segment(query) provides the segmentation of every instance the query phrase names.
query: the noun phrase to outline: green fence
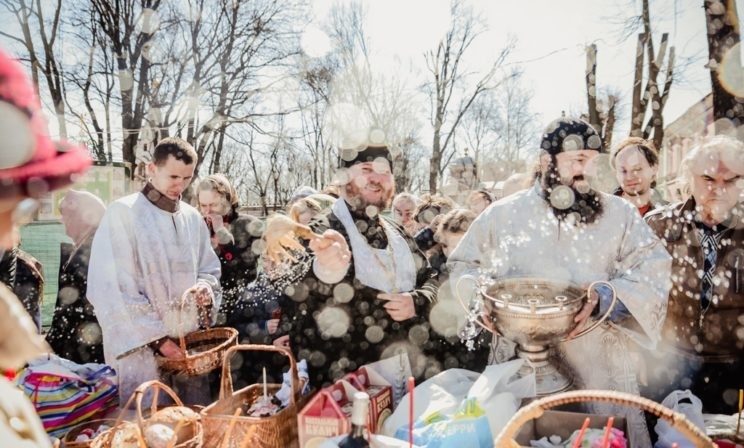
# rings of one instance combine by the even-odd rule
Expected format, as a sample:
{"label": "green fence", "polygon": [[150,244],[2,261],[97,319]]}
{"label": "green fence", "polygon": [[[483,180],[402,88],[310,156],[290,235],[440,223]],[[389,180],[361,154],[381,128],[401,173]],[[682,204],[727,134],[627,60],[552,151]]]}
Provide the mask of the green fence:
{"label": "green fence", "polygon": [[21,248],[36,258],[42,263],[45,282],[44,293],[44,299],[42,307],[42,325],[48,327],[51,323],[57,293],[60,259],[60,243],[72,241],[64,234],[64,226],[58,221],[37,221],[21,228]]}

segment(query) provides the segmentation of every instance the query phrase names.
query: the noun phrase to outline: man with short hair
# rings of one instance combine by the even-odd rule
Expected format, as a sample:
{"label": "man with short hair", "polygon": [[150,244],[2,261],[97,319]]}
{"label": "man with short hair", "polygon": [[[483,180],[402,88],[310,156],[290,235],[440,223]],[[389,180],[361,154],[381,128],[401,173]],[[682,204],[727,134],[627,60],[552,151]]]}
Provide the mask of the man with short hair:
{"label": "man with short hair", "polygon": [[[113,202],[106,212],[93,241],[88,279],[88,298],[95,308],[102,330],[106,362],[117,370],[121,398],[124,403],[140,383],[160,378],[155,359],[155,353],[172,359],[185,355],[176,341],[179,333],[187,333],[198,329],[197,308],[218,308],[220,303],[220,262],[211,246],[209,231],[200,213],[194,208],[180,200],[182,192],[187,188],[194,174],[197,156],[190,144],[180,138],[167,138],[160,141],[154,150],[152,160],[148,165],[149,180],[141,191]],[[183,312],[181,302],[185,295],[186,301]]]}
{"label": "man with short hair", "polygon": [[663,356],[664,360],[654,359],[650,363],[650,390],[658,393],[653,398],[660,400],[673,389],[689,389],[702,400],[704,412],[730,414],[737,411],[737,390],[742,387],[742,370],[744,366],[744,337],[742,333],[744,310],[744,208],[741,204],[742,180],[744,173],[744,144],[732,138],[717,136],[706,140],[692,149],[682,161],[681,171],[690,193],[687,200],[661,208],[645,218],[673,256],[672,273],[673,286],[669,294],[669,308],[663,330],[663,350],[655,354]]}
{"label": "man with short hair", "polygon": [[655,196],[656,177],[658,170],[659,159],[658,154],[652,143],[638,137],[631,137],[622,141],[618,146],[614,148],[610,156],[610,162],[615,171],[619,186],[613,193],[631,202],[638,210],[641,216],[645,216],[648,212],[662,205],[663,201]]}
{"label": "man with short hair", "polygon": [[[601,139],[589,124],[581,120],[562,118],[551,123],[542,136],[539,179],[532,188],[516,193],[493,204],[475,220],[448,260],[452,279],[458,279],[464,272],[495,279],[531,277],[570,282],[584,288],[597,281],[603,282],[591,291],[589,299],[574,320],[576,325],[569,335],[569,340],[556,347],[564,362],[574,372],[576,387],[588,389],[606,389],[638,393],[635,369],[627,351],[633,340],[653,347],[658,340],[666,309],[666,299],[670,284],[670,258],[660,241],[628,202],[592,189],[590,181],[598,155],[603,152]],[[611,405],[590,405],[594,412],[628,417],[631,436],[637,446],[651,446],[642,413]],[[608,322],[582,337],[573,339],[593,312],[605,313],[612,299],[608,283],[615,289],[619,302]],[[507,360],[513,354],[500,349],[510,346],[499,337],[496,353],[498,363]]]}
{"label": "man with short hair", "polygon": [[[287,310],[287,315],[294,318],[290,345],[300,358],[309,360],[310,380],[314,386],[320,387],[365,364],[395,355],[401,350],[407,352],[416,376],[423,377],[428,366],[422,348],[429,340],[428,312],[436,299],[438,282],[426,259],[400,225],[382,216],[382,211],[389,207],[394,191],[391,157],[388,148],[383,146],[369,146],[360,151],[346,150],[342,152],[342,168],[339,175],[342,179],[341,196],[330,209],[317,216],[310,226],[327,241],[315,240],[309,244],[315,258],[312,269],[291,287],[283,289],[292,299],[295,310]],[[333,243],[341,249],[336,255],[326,257],[327,247]]]}

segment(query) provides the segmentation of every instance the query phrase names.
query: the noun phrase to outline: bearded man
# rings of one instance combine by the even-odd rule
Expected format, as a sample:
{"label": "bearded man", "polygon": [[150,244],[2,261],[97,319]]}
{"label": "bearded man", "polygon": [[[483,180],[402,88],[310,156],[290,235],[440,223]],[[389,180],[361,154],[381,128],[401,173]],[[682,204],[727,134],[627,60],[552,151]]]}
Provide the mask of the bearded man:
{"label": "bearded man", "polygon": [[[670,285],[670,256],[634,207],[626,200],[594,190],[588,181],[600,154],[604,152],[601,139],[589,124],[581,120],[562,118],[550,124],[542,137],[539,177],[534,186],[495,203],[475,220],[448,260],[452,280],[465,273],[480,274],[497,280],[512,277],[533,277],[571,282],[585,288],[594,281],[603,282],[591,291],[590,298],[575,319],[576,325],[568,337],[576,336],[592,313],[607,311],[611,298],[610,284],[616,291],[619,301],[608,322],[584,336],[561,343],[557,348],[565,366],[572,370],[576,387],[587,389],[605,389],[638,393],[635,369],[627,351],[632,339],[646,346],[655,346],[660,337]],[[651,446],[642,412],[611,405],[593,405],[591,411],[608,415],[625,415],[628,419],[631,436],[637,446]],[[496,353],[498,363],[514,355],[501,348],[511,345],[499,338]]]}
{"label": "bearded man", "polygon": [[[371,146],[359,151],[342,151],[342,181],[341,197],[327,210],[318,215],[310,225],[316,233],[323,234],[324,239],[309,243],[314,256],[313,267],[297,283],[283,290],[292,298],[287,314],[294,318],[290,332],[291,346],[297,356],[309,360],[311,384],[320,387],[365,364],[395,355],[402,350],[407,352],[417,376],[422,377],[428,365],[421,349],[429,342],[428,310],[436,300],[438,285],[435,274],[413,240],[401,226],[382,216],[382,211],[389,207],[395,190],[389,148]],[[341,258],[325,256],[331,243],[347,251]]]}

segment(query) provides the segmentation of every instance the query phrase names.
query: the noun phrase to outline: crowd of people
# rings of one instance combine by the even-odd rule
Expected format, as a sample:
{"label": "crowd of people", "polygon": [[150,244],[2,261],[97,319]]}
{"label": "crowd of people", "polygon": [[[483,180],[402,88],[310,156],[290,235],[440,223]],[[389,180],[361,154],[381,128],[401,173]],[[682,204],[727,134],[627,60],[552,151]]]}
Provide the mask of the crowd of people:
{"label": "crowd of people", "polygon": [[[186,141],[176,137],[162,139],[154,149],[143,189],[106,205],[91,193],[69,190],[60,206],[64,228],[73,243],[62,246],[57,302],[46,346],[40,338],[40,305],[44,282],[39,263],[19,248],[18,230],[37,191],[32,184],[42,178],[48,190],[66,186],[91,163],[85,150],[52,143],[41,128],[38,100],[17,62],[0,53],[0,102],[16,110],[36,138],[30,147],[3,149],[24,154],[0,157],[0,220],[2,303],[9,311],[24,306],[31,319],[19,320],[26,342],[21,345],[0,344],[0,368],[17,369],[32,355],[50,350],[77,363],[104,362],[117,370],[122,403],[144,380],[161,379],[172,384],[187,403],[206,404],[214,398],[215,377],[164,376],[154,357],[183,358],[177,335],[214,325],[237,328],[241,341],[289,347],[298,359],[307,360],[311,385],[321,387],[364,364],[405,352],[419,381],[456,366],[477,371],[514,357],[514,343],[487,332],[479,332],[468,349],[461,339],[466,313],[456,302],[453,281],[468,273],[491,278],[530,277],[566,280],[583,287],[598,281],[575,321],[574,337],[592,316],[608,311],[613,289],[619,299],[607,323],[587,335],[560,343],[556,353],[571,370],[578,388],[620,390],[660,400],[672,389],[690,389],[703,400],[706,412],[734,412],[744,356],[744,237],[741,198],[744,170],[744,143],[722,136],[703,139],[685,158],[681,172],[688,187],[685,201],[667,205],[654,190],[660,157],[651,142],[629,137],[610,150],[591,126],[580,119],[561,118],[550,123],[541,137],[537,167],[510,183],[507,194],[473,189],[461,205],[444,196],[395,192],[391,148],[382,144],[342,151],[336,184],[319,191],[301,187],[282,213],[295,223],[296,231],[273,236],[269,220],[243,213],[237,192],[225,175],[214,174],[195,180],[198,155]],[[269,355],[246,356],[236,369],[236,386],[255,383],[262,366],[279,382],[284,361]],[[645,419],[633,410],[596,405],[596,412],[627,416],[636,446],[650,446]],[[608,154],[619,186],[615,192],[599,192],[594,182],[599,154]],[[181,198],[192,183],[196,186],[193,207]],[[19,412],[0,401],[0,409],[8,415]],[[291,242],[270,253],[266,249],[290,238]]]}

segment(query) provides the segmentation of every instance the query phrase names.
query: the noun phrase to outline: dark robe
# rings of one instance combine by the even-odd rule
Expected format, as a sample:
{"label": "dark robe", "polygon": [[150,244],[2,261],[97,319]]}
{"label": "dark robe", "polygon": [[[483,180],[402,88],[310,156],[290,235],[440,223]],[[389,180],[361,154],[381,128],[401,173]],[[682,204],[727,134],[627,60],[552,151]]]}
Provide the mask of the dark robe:
{"label": "dark robe", "polygon": [[256,217],[244,214],[240,214],[235,209],[229,215],[223,218],[227,229],[232,236],[233,242],[219,245],[215,250],[220,261],[221,269],[220,284],[222,288],[222,300],[218,316],[217,325],[224,325],[226,316],[230,314],[235,305],[240,299],[247,285],[256,279],[256,268],[258,256],[254,250],[253,243],[261,237],[263,227]]}
{"label": "dark robe", "polygon": [[22,303],[26,310],[32,318],[37,327],[37,331],[41,333],[41,303],[43,299],[43,292],[44,282],[41,263],[32,256],[18,248],[14,248],[4,252],[0,262],[0,281],[9,287]]}
{"label": "dark robe", "polygon": [[81,364],[90,362],[103,363],[104,359],[101,332],[93,307],[86,297],[88,268],[91,248],[94,232],[92,233],[75,252],[73,244],[65,243],[61,244],[61,252],[58,291],[51,328],[46,338],[55,353],[62,357]]}
{"label": "dark robe", "polygon": [[[433,360],[426,357],[424,352],[431,346],[430,329],[428,322],[429,311],[436,301],[438,286],[436,275],[412,238],[397,223],[387,220],[403,237],[412,252],[417,271],[415,291],[411,291],[414,300],[416,316],[403,322],[396,322],[388,314],[384,307],[385,301],[376,298],[382,292],[361,284],[356,278],[353,259],[346,275],[338,284],[327,284],[319,280],[310,267],[301,280],[283,290],[293,300],[288,300],[286,314],[292,318],[290,336],[290,343],[297,359],[307,359],[311,386],[320,387],[365,364],[396,355],[399,349],[407,350],[415,375],[421,380]],[[357,213],[349,206],[351,214],[362,234],[372,247],[383,249],[388,246],[387,238],[377,218],[372,219],[363,213]],[[327,306],[338,307],[348,318],[348,327],[343,335],[333,336],[318,329],[316,318]],[[311,225],[314,231],[319,234],[328,229],[336,230],[348,240],[347,231],[330,209],[315,218]],[[349,286],[353,287],[353,297],[348,297]]]}

